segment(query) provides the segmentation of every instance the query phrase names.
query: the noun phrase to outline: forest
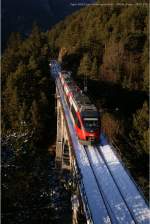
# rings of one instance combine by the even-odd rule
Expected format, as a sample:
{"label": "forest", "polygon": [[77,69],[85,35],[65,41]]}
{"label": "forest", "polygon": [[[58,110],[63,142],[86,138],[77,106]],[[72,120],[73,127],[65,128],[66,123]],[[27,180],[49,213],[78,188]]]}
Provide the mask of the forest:
{"label": "forest", "polygon": [[72,71],[74,77],[83,88],[86,81],[88,88],[88,94],[97,106],[101,112],[102,129],[106,134],[109,140],[115,144],[121,157],[130,170],[135,179],[139,183],[146,195],[148,193],[149,137],[149,126],[148,122],[149,112],[148,98],[149,84],[149,46],[148,37],[149,33],[148,26],[148,6],[144,5],[134,6],[136,5],[118,6],[114,5],[110,6],[90,6],[83,9],[66,18],[66,20],[59,23],[48,33],[48,37],[50,48],[55,47],[55,52],[50,52],[53,54],[59,52],[59,59],[62,63],[64,68]]}
{"label": "forest", "polygon": [[[144,5],[136,6],[117,6],[92,6],[86,7],[68,17],[46,32],[41,32],[39,28],[34,23],[32,32],[28,38],[24,39],[17,33],[13,33],[10,37],[6,48],[2,56],[2,112],[1,116],[2,124],[2,140],[13,135],[21,136],[25,135],[29,141],[25,144],[25,139],[12,142],[16,157],[19,164],[24,163],[25,167],[22,173],[17,173],[16,176],[20,180],[32,170],[32,161],[47,156],[47,148],[55,141],[56,131],[55,98],[55,85],[50,76],[49,65],[49,59],[58,58],[61,63],[63,68],[71,70],[75,80],[83,88],[86,80],[88,88],[88,94],[94,102],[101,113],[101,117],[102,129],[111,143],[115,145],[119,155],[148,199],[148,170],[149,162],[148,158],[149,154],[149,107],[148,102],[149,80],[149,75],[148,6]],[[31,178],[25,178],[21,185],[25,185],[25,194],[32,184]],[[3,198],[10,202],[14,192],[12,192]],[[22,147],[26,144],[27,154],[23,156]],[[18,193],[22,194],[22,187],[20,186]],[[27,163],[28,159],[31,163],[29,167]],[[12,204],[18,199],[17,195]],[[3,189],[1,190],[7,193],[7,190]]]}

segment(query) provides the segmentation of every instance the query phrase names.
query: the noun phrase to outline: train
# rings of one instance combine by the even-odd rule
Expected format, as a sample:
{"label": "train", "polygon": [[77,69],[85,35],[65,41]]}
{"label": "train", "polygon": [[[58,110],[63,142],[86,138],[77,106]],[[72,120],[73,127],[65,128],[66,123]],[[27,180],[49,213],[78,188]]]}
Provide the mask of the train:
{"label": "train", "polygon": [[61,70],[58,74],[59,79],[64,92],[66,102],[70,111],[71,117],[75,130],[75,131],[80,143],[84,145],[89,145],[98,144],[99,142],[101,126],[100,121],[100,115],[97,109],[94,104],[90,101],[89,97],[82,91],[73,79],[70,71]]}

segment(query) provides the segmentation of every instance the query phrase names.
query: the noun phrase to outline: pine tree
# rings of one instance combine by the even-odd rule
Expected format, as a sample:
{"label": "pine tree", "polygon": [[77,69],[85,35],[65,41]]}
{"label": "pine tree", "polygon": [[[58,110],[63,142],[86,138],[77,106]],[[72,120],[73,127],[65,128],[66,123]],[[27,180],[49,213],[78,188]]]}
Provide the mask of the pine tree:
{"label": "pine tree", "polygon": [[3,108],[5,112],[9,118],[10,124],[11,124],[11,128],[16,129],[19,125],[18,117],[19,105],[17,93],[17,88],[14,88],[12,85],[11,80],[10,80],[7,85],[7,89],[5,91],[5,101],[3,105],[4,108]]}
{"label": "pine tree", "polygon": [[38,129],[40,125],[41,119],[40,111],[39,110],[39,106],[36,100],[33,100],[31,109],[32,117],[32,124],[34,129]]}
{"label": "pine tree", "polygon": [[18,64],[21,59],[19,53],[20,48],[22,43],[22,41],[19,33],[12,33],[9,39],[7,48],[6,49],[2,56],[1,70],[2,72],[2,90],[5,89],[6,81],[9,76],[16,70]]}
{"label": "pine tree", "polygon": [[91,71],[90,72],[92,80],[93,79],[99,78],[98,77],[98,68],[97,61],[96,57],[95,57],[92,63]]}
{"label": "pine tree", "polygon": [[144,102],[143,107],[139,110],[136,113],[133,117],[133,128],[130,134],[130,138],[133,143],[134,144],[136,148],[138,153],[141,154],[144,152],[148,154],[149,152],[149,118],[149,112],[148,103],[146,102]]}
{"label": "pine tree", "polygon": [[15,32],[11,34],[8,41],[7,46],[7,48],[5,52],[6,54],[8,51],[12,51],[13,49],[14,53],[18,50],[22,42],[20,34],[21,33]]}
{"label": "pine tree", "polygon": [[145,68],[144,75],[143,88],[144,90],[148,92],[149,90],[149,79],[150,81],[149,76],[149,64],[147,64]]}
{"label": "pine tree", "polygon": [[89,55],[88,54],[84,54],[83,58],[81,59],[80,64],[78,71],[78,74],[82,76],[87,75],[85,76],[89,76],[91,68],[91,62],[89,58]]}

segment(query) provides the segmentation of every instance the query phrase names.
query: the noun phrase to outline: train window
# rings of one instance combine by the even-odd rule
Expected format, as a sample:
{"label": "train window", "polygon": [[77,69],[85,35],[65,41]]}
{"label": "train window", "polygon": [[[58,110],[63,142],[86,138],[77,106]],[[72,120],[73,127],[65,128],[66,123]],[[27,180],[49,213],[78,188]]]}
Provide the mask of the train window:
{"label": "train window", "polygon": [[77,116],[77,114],[72,104],[71,111],[71,112],[73,116],[75,123],[80,129],[81,127],[81,125],[79,120]]}
{"label": "train window", "polygon": [[76,118],[77,122],[78,123],[76,123],[79,128],[81,129],[81,125],[79,120],[77,116],[77,120]]}
{"label": "train window", "polygon": [[98,129],[99,128],[99,124],[98,119],[94,118],[84,118],[84,126],[87,131],[94,131]]}
{"label": "train window", "polygon": [[71,111],[71,112],[75,121],[76,124],[76,112],[72,104]]}

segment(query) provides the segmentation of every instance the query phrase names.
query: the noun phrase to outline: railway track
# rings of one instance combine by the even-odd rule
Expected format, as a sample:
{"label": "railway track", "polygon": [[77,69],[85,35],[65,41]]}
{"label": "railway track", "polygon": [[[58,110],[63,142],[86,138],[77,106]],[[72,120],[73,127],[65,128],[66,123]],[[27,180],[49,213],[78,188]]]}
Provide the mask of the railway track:
{"label": "railway track", "polygon": [[130,175],[128,171],[117,156],[116,153],[110,145],[105,145],[107,146],[98,146],[98,151],[106,165],[108,170],[112,177],[115,184],[119,191],[122,198],[135,223],[144,223],[149,224],[150,212],[145,200],[143,196],[139,190],[133,179]]}
{"label": "railway track", "polygon": [[106,166],[109,171],[110,174],[115,184],[117,189],[118,189],[119,194],[120,192],[120,196],[121,196],[123,201],[131,216],[134,221],[134,223],[138,223],[135,217],[134,216],[134,215],[127,202],[118,184],[115,177],[114,176],[109,166],[108,165],[106,160],[101,150],[100,151],[100,147],[97,147],[98,151]]}
{"label": "railway track", "polygon": [[97,175],[95,171],[94,167],[90,158],[89,157],[88,148],[89,147],[85,146],[84,145],[83,150],[85,150],[86,155],[88,159],[90,165],[94,176],[95,178],[95,180],[97,184],[98,188],[102,198],[107,210],[110,220],[112,224],[115,223],[117,224],[118,223],[116,219],[113,214],[113,212],[111,208],[111,207],[106,199],[106,196],[99,182],[99,178],[98,180]]}
{"label": "railway track", "polygon": [[70,131],[70,136],[72,140],[73,147],[75,151],[77,163],[80,169],[82,176],[82,183],[84,187],[84,192],[86,193],[86,197],[88,202],[88,207],[89,207],[92,218],[93,224],[97,224],[101,223],[106,224],[111,224],[110,218],[106,207],[103,199],[101,195],[94,176],[93,175],[92,169],[85,151],[82,145],[79,144],[70,116],[69,108],[68,107],[64,98],[62,88],[59,81],[58,80],[57,85],[58,86],[57,90],[59,93],[66,118],[67,124],[68,124],[68,128]]}
{"label": "railway track", "polygon": [[[136,224],[137,222],[134,217],[127,204],[122,194],[121,193],[119,188],[110,170],[108,167],[107,163],[102,156],[98,149],[98,147],[94,147],[88,146],[90,147],[84,146],[85,150],[94,175],[99,189],[102,196],[109,215],[111,219],[111,222],[116,224],[119,223],[119,224],[124,223],[131,223]],[[113,191],[113,195],[112,197],[112,193]]]}
{"label": "railway track", "polygon": [[[86,195],[86,199],[92,220],[93,221],[89,223],[98,224],[111,224],[109,223],[116,224],[148,224],[150,219],[150,215],[148,207],[145,202],[141,195],[136,188],[135,184],[122,165],[113,151],[110,145],[104,146],[84,146],[80,144],[76,135],[75,131],[70,115],[70,111],[64,96],[62,87],[60,82],[57,79],[56,83],[57,89],[63,110],[64,116],[69,130],[76,159],[76,161],[80,170],[82,179],[82,185],[84,188],[83,194],[84,192]],[[112,158],[109,157],[111,153]]]}

